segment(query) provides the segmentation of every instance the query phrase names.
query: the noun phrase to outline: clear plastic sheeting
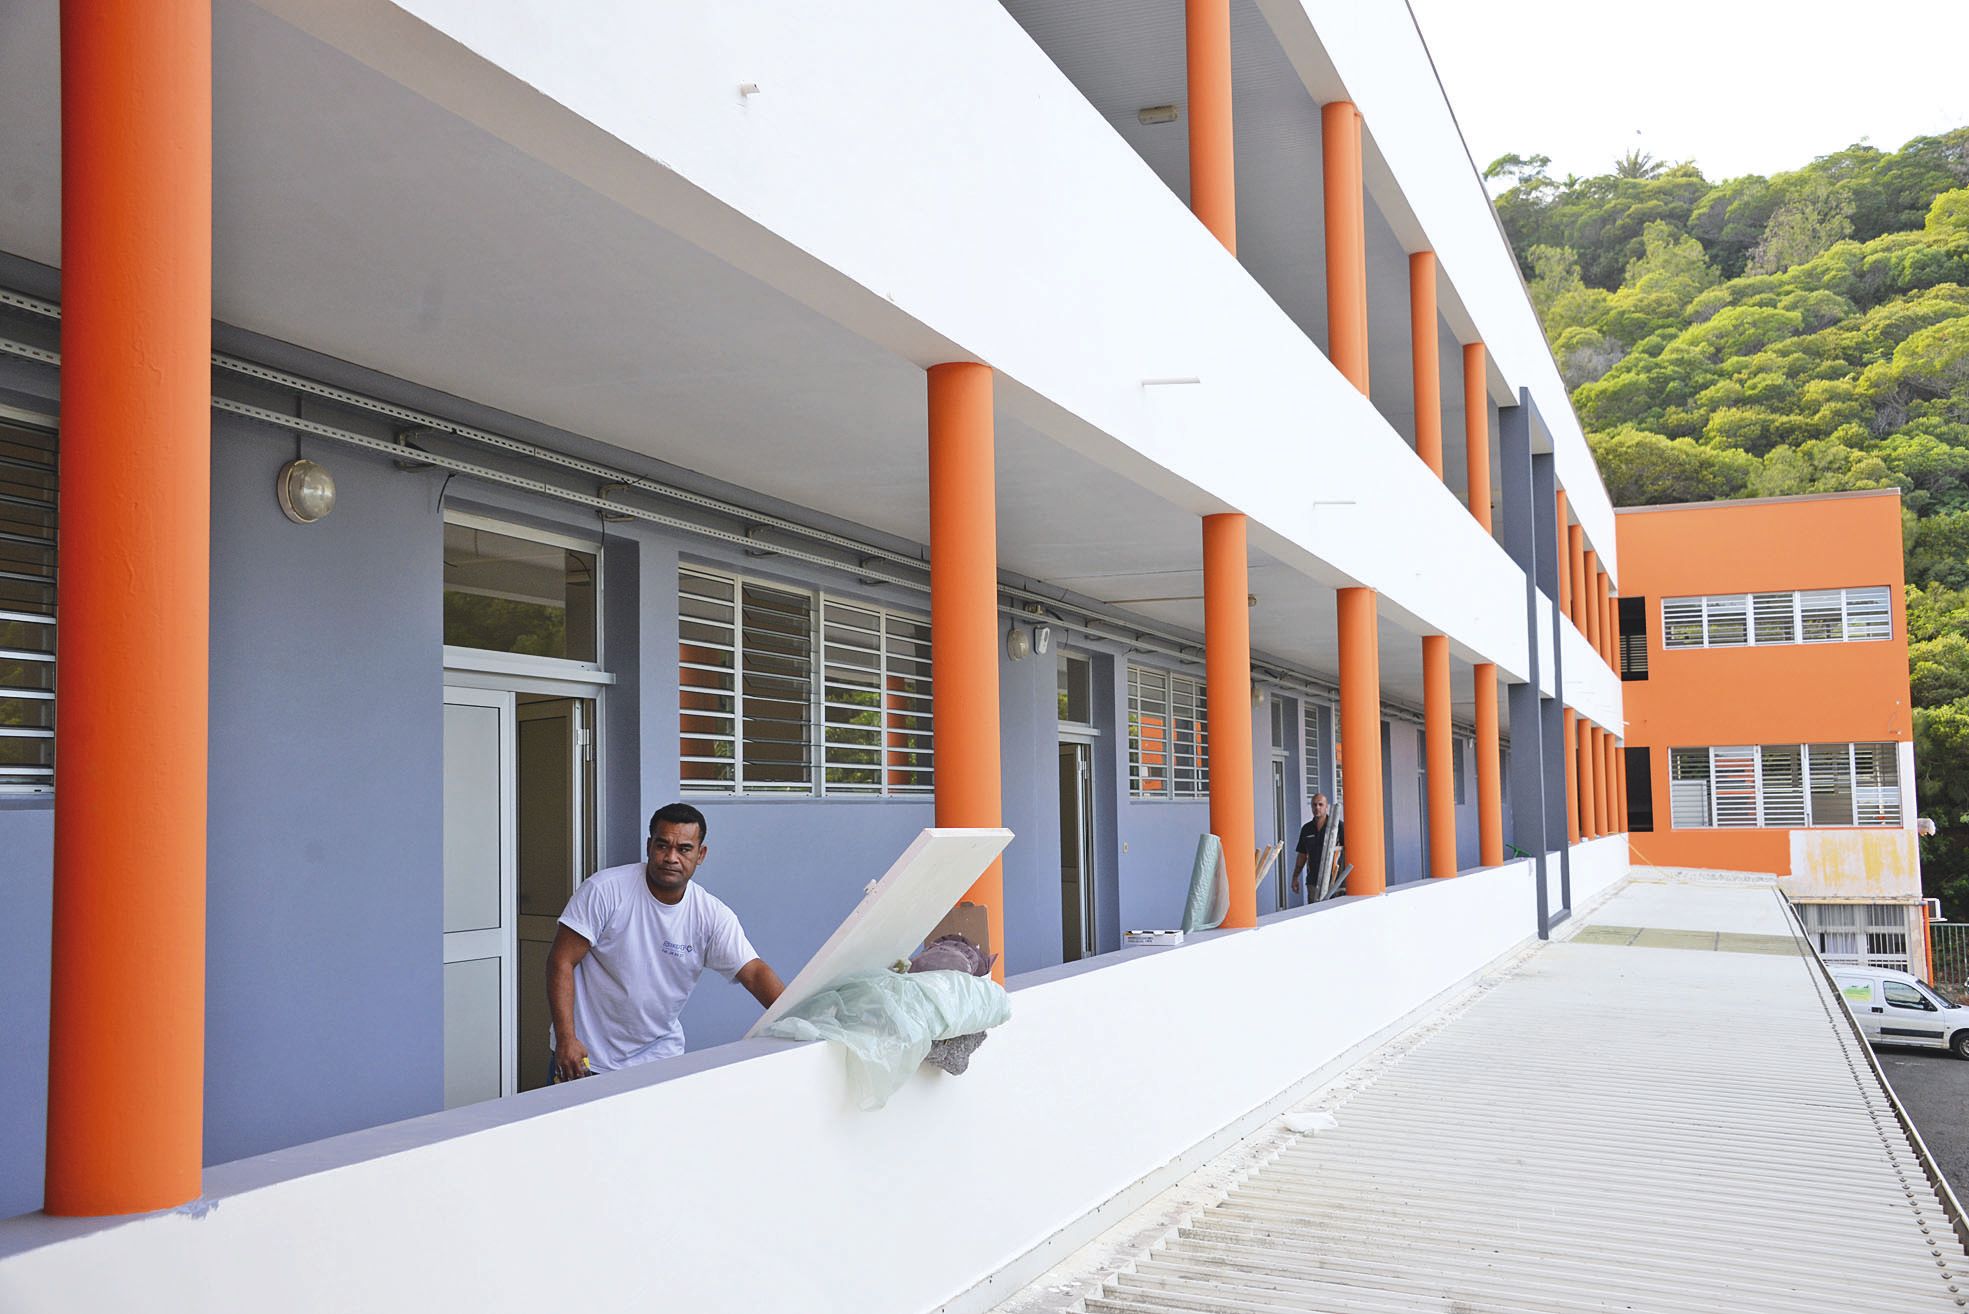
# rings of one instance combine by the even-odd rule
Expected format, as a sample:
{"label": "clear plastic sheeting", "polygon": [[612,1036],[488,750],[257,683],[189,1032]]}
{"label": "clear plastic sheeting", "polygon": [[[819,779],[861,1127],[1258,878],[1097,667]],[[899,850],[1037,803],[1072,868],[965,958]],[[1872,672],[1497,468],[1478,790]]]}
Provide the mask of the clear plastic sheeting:
{"label": "clear plastic sheeting", "polygon": [[906,974],[886,970],[856,974],[819,993],[765,1029],[764,1035],[793,1040],[831,1040],[846,1048],[851,1088],[860,1107],[871,1110],[882,1107],[925,1060],[935,1042],[986,1030],[1010,1019],[1009,995],[996,982],[961,971],[941,970]]}

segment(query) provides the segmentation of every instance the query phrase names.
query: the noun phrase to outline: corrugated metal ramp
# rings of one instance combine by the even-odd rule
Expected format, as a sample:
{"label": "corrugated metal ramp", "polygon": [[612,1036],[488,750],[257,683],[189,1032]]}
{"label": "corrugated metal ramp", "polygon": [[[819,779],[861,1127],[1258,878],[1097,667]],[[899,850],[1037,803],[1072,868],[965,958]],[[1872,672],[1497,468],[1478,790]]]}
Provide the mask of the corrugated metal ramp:
{"label": "corrugated metal ramp", "polygon": [[1119,1314],[1177,1311],[1459,1311],[1855,1312],[1969,1308],[1969,1261],[1944,1205],[1840,1005],[1797,940],[1773,885],[1662,881],[1628,884],[1573,939],[1544,946],[1460,1005],[1385,1048],[1304,1106],[1331,1111],[1339,1127],[1304,1137],[1274,1131],[1254,1166],[1145,1253],[1115,1263],[1084,1309]]}

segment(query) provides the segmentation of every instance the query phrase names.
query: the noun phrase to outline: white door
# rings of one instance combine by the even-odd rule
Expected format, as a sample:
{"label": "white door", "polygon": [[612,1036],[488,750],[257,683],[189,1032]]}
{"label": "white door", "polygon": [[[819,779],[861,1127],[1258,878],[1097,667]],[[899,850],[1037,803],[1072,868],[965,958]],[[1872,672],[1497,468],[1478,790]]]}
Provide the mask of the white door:
{"label": "white door", "polygon": [[515,1017],[516,992],[515,791],[517,747],[515,697],[511,692],[446,687],[444,697],[444,888],[443,983],[444,1103],[447,1108],[498,1097],[516,1090]]}

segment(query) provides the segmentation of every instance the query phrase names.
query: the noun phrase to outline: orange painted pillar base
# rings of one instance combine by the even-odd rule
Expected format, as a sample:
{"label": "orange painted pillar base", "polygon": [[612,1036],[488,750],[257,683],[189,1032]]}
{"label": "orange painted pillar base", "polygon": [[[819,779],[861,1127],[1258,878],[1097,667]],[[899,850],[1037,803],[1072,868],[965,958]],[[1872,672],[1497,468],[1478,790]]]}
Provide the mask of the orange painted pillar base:
{"label": "orange painted pillar base", "polygon": [[1496,666],[1489,662],[1473,666],[1475,693],[1475,743],[1480,865],[1487,868],[1501,866],[1504,860],[1501,766],[1501,741],[1498,705]]}
{"label": "orange painted pillar base", "polygon": [[1428,635],[1422,641],[1425,724],[1425,784],[1428,798],[1429,876],[1436,878],[1454,877],[1458,872],[1454,805],[1454,777],[1449,640],[1444,635]]}
{"label": "orange painted pillar base", "polygon": [[[928,422],[933,730],[936,744],[934,821],[940,827],[995,827],[1002,824],[994,454],[993,371],[980,363],[948,363],[928,369]],[[1005,958],[1002,860],[995,860],[964,897],[986,909],[992,951],[998,954],[993,976],[1002,982]]]}
{"label": "orange painted pillar base", "polygon": [[1239,930],[1256,926],[1255,851],[1255,813],[1249,624],[1249,598],[1246,518],[1239,514],[1220,514],[1203,517],[1205,596],[1205,652],[1208,712],[1211,829],[1222,845],[1231,899],[1223,927]]}
{"label": "orange painted pillar base", "polygon": [[1386,889],[1386,876],[1380,726],[1380,691],[1378,657],[1378,609],[1376,592],[1363,586],[1338,589],[1337,602],[1339,640],[1341,737],[1345,752],[1344,853],[1351,866],[1345,890],[1351,896],[1380,894]]}
{"label": "orange painted pillar base", "polygon": [[174,1208],[201,1193],[205,1001],[210,542],[212,12],[202,0],[165,4],[62,4],[60,16],[63,300],[59,476],[61,741],[55,769],[55,831],[45,1210],[54,1215],[108,1215]]}

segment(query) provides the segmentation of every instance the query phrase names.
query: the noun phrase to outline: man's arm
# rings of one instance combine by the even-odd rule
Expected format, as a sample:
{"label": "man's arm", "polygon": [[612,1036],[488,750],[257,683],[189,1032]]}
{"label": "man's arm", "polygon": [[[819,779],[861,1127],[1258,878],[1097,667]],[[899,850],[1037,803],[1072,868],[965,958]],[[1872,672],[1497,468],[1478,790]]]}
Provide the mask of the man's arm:
{"label": "man's arm", "polygon": [[1295,862],[1291,876],[1291,892],[1297,894],[1300,889],[1300,877],[1307,865],[1307,855],[1303,848],[1296,852]]}
{"label": "man's arm", "polygon": [[555,1041],[553,1060],[556,1075],[560,1081],[571,1081],[591,1074],[587,1064],[588,1050],[575,1032],[573,1016],[575,992],[574,981],[575,966],[587,955],[591,947],[590,941],[564,924],[560,924],[550,950],[546,976],[548,1000]]}
{"label": "man's arm", "polygon": [[754,957],[735,973],[733,979],[748,990],[763,1007],[770,1007],[785,989],[784,984],[776,973],[763,959]]}

